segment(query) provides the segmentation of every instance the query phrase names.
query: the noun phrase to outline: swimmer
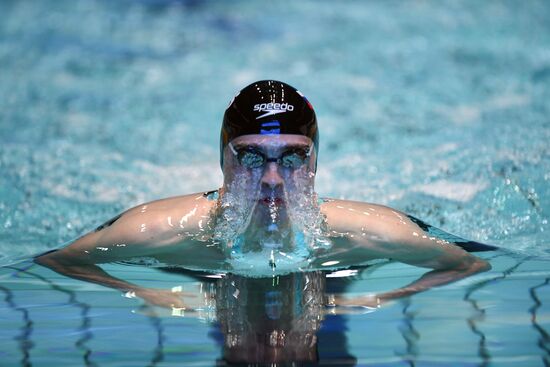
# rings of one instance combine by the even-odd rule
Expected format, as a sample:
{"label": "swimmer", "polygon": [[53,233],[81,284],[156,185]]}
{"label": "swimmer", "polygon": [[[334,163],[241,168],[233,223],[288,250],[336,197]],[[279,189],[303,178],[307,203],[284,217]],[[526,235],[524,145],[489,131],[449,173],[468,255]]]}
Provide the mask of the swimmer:
{"label": "swimmer", "polygon": [[169,307],[185,307],[181,294],[142,287],[108,275],[98,264],[121,261],[156,263],[164,266],[258,277],[302,271],[329,270],[363,265],[378,259],[387,259],[429,269],[421,278],[402,288],[352,300],[336,299],[332,302],[377,307],[389,301],[452,282],[491,269],[488,262],[469,253],[473,251],[495,250],[494,247],[464,240],[446,233],[400,211],[376,204],[316,197],[314,185],[319,149],[319,136],[316,116],[312,106],[303,94],[283,82],[269,80],[255,82],[242,90],[234,97],[224,114],[220,140],[220,161],[223,174],[223,185],[218,190],[169,198],[139,205],[119,215],[63,248],[36,257],[36,262],[64,275],[110,287],[141,298],[152,304]]}

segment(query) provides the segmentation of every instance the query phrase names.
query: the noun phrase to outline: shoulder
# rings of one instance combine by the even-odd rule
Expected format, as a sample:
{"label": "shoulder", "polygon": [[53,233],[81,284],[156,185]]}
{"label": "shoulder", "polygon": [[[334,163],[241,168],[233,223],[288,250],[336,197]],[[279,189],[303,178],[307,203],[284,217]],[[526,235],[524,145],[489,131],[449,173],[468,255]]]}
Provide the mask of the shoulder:
{"label": "shoulder", "polygon": [[382,214],[387,214],[391,213],[395,215],[395,213],[400,213],[399,211],[383,205],[366,202],[339,199],[327,198],[321,198],[321,202],[320,206],[322,210],[325,208],[331,210],[346,210],[352,212],[360,210]]}
{"label": "shoulder", "polygon": [[192,194],[165,198],[143,203],[135,206],[116,216],[97,228],[101,229],[107,225],[112,224],[121,219],[129,219],[133,217],[147,217],[152,215],[150,214],[180,214],[189,210],[201,212],[209,212],[215,204],[215,200],[209,199],[208,194],[212,192],[201,192]]}
{"label": "shoulder", "polygon": [[363,230],[367,229],[373,231],[395,230],[395,226],[413,224],[406,214],[398,210],[382,205],[365,202],[346,200],[323,198],[320,207],[321,211],[327,219],[327,223],[330,227],[340,231],[354,230],[358,228]]}
{"label": "shoulder", "polygon": [[344,235],[352,242],[370,249],[381,257],[390,258],[410,264],[436,269],[446,269],[459,267],[472,262],[474,258],[460,247],[455,245],[457,236],[440,236],[443,231],[439,230],[438,235],[432,233],[434,228],[415,218],[395,209],[386,206],[369,203],[343,200],[325,199],[321,206],[321,210],[327,219],[327,223],[330,229]]}
{"label": "shoulder", "polygon": [[127,216],[150,212],[184,211],[187,209],[208,210],[215,204],[215,201],[208,198],[209,191],[191,194],[166,198],[144,203],[136,206],[126,211],[123,215]]}
{"label": "shoulder", "polygon": [[168,198],[144,203],[134,207],[114,217],[87,234],[79,238],[67,246],[49,255],[48,258],[64,259],[71,262],[78,261],[89,263],[97,263],[114,261],[118,259],[126,259],[130,257],[155,255],[195,235],[202,230],[200,221],[207,221],[216,201],[204,193],[188,195]]}
{"label": "shoulder", "polygon": [[431,241],[426,240],[430,238],[419,225],[410,218],[407,214],[396,209],[381,205],[370,203],[345,200],[330,200],[325,200],[325,204],[321,204],[321,211],[325,215],[328,227],[334,232],[347,235],[349,237],[356,238],[372,243],[384,244],[390,247],[393,252],[395,246],[402,249],[402,245],[410,245],[423,246],[432,245]]}
{"label": "shoulder", "polygon": [[168,233],[176,229],[186,229],[190,231],[199,225],[199,222],[208,218],[217,201],[212,199],[204,192],[192,194],[167,198],[144,203],[131,208],[109,220],[96,228],[93,232],[99,232],[105,234],[119,234],[119,235],[135,237],[142,239],[164,233]]}

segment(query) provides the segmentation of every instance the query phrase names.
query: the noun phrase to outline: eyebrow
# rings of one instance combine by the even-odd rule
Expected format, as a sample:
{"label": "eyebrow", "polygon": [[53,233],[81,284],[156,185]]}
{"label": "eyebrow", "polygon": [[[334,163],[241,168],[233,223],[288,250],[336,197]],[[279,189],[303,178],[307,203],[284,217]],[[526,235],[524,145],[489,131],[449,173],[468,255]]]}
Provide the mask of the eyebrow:
{"label": "eyebrow", "polygon": [[[265,148],[264,144],[258,143],[252,143],[246,144],[242,143],[234,144],[229,143],[236,149],[251,148]],[[286,150],[295,149],[307,149],[312,145],[310,144],[301,144],[298,143],[294,144],[289,144],[282,147]]]}

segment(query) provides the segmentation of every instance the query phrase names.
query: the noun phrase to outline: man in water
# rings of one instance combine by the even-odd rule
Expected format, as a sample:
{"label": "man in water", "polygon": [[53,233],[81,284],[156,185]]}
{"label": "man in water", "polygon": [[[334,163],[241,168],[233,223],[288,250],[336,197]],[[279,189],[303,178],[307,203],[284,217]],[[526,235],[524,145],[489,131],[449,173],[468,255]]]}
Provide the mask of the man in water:
{"label": "man in water", "polygon": [[145,259],[168,266],[215,272],[228,272],[259,277],[305,270],[345,268],[362,265],[376,259],[389,259],[432,270],[410,285],[384,293],[347,300],[331,299],[335,303],[377,307],[389,300],[409,295],[458,280],[491,268],[487,262],[466,252],[494,248],[449,235],[399,211],[384,206],[360,202],[317,198],[314,187],[318,150],[318,131],[315,113],[310,103],[300,92],[285,83],[270,80],[256,82],[243,89],[231,102],[225,113],[221,132],[220,157],[224,177],[223,186],[217,191],[175,197],[143,204],[128,210],[62,249],[42,255],[36,259],[38,263],[71,277],[101,284],[140,297],[153,304],[176,307],[186,307],[178,293],[140,287],[107,274],[97,264],[118,261],[137,261]]}

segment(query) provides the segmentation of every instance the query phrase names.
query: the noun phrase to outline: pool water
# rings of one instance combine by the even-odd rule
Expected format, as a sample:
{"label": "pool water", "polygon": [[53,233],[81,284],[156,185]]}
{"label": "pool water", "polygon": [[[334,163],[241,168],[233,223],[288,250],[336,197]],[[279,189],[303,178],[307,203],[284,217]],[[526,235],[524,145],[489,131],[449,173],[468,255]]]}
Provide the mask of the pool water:
{"label": "pool water", "polygon": [[[332,365],[445,366],[546,366],[550,364],[549,315],[550,248],[548,239],[550,200],[550,5],[546,2],[480,1],[284,2],[140,0],[106,1],[4,1],[0,2],[0,326],[0,366],[101,366],[172,365],[209,366],[223,363],[224,329],[231,323],[209,301],[228,304],[229,285],[224,280],[172,273],[142,266],[104,265],[111,275],[153,288],[168,289],[181,287],[206,296],[198,312],[180,314],[142,304],[140,300],[100,286],[67,278],[28,261],[33,255],[59,247],[129,207],[163,197],[216,189],[221,183],[217,134],[224,108],[238,89],[258,79],[277,78],[299,88],[315,106],[321,132],[316,189],[321,196],[373,202],[394,207],[461,237],[498,246],[504,250],[479,254],[491,262],[493,270],[374,309],[297,307],[293,317],[315,321],[319,362]],[[281,284],[320,284],[307,293],[291,292],[289,300],[334,293],[351,296],[393,289],[417,279],[425,270],[397,263],[384,263],[307,282],[302,274],[280,279]],[[250,304],[275,312],[286,291],[282,285],[268,307],[253,296],[256,284],[246,279],[236,279],[240,292],[248,292]]]}
{"label": "pool water", "polygon": [[[503,254],[487,256],[494,268],[490,271],[447,286],[431,290],[377,309],[350,308],[346,310],[325,308],[319,314],[322,320],[316,336],[320,364],[343,366],[366,365],[525,366],[544,366],[548,361],[548,341],[547,326],[550,321],[546,304],[550,301],[548,262]],[[2,268],[0,290],[4,297],[0,333],[3,365],[112,366],[156,365],[177,366],[203,366],[224,365],[222,357],[223,337],[219,320],[222,316],[212,304],[201,299],[190,299],[197,312],[176,312],[158,307],[148,307],[141,300],[126,298],[119,292],[96,285],[71,280],[36,265],[20,264]],[[425,271],[396,263],[388,263],[362,273],[352,272],[348,278],[327,278],[327,287],[350,296],[398,288],[418,278]],[[151,288],[168,289],[180,286],[183,291],[212,290],[212,283],[179,274],[167,274],[151,268],[114,265],[103,266],[110,274]],[[243,300],[242,294],[254,291],[254,286],[241,281],[239,302],[247,302],[263,311],[265,304]],[[216,298],[218,306],[224,301],[219,289]]]}

